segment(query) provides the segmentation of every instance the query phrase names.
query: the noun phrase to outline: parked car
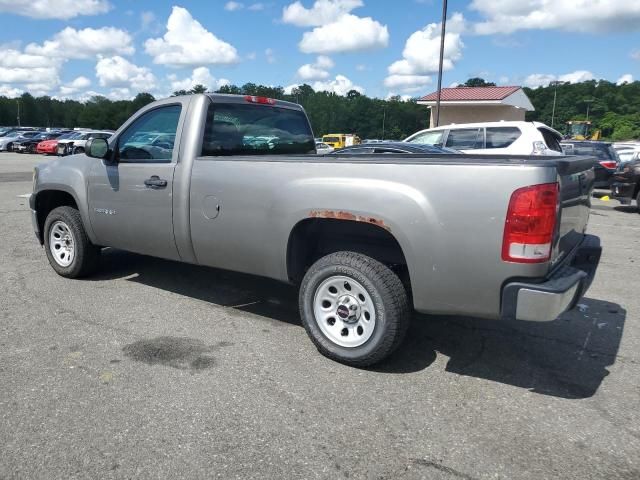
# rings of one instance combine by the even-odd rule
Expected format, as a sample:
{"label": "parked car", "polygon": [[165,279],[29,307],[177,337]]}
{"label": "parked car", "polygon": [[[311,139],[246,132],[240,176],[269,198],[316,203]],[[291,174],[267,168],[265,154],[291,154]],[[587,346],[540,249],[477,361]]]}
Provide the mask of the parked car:
{"label": "parked car", "polygon": [[112,132],[96,131],[83,131],[78,133],[78,135],[72,137],[58,140],[56,155],[62,156],[81,153],[85,153],[85,145],[88,140],[95,138],[101,138],[106,139],[112,136]]}
{"label": "parked car", "polygon": [[2,127],[0,130],[0,137],[2,137],[10,135],[16,133],[14,132],[36,131],[40,131],[41,129],[34,127]]}
{"label": "parked car", "polygon": [[594,187],[601,188],[610,189],[612,176],[618,167],[619,161],[618,155],[609,142],[595,141],[583,140],[585,141],[571,140],[564,140],[561,144],[564,152],[568,155],[590,156],[596,159],[594,162],[595,182]]}
{"label": "parked car", "polygon": [[42,132],[28,139],[19,141],[15,141],[13,144],[13,151],[20,153],[36,153],[36,149],[38,144],[43,141],[55,139],[68,132],[61,131],[59,132]]}
{"label": "parked car", "polygon": [[636,155],[634,159],[625,163],[621,163],[612,178],[611,187],[611,197],[617,199],[622,205],[630,205],[635,198],[639,214],[640,212],[640,155]]}
{"label": "parked car", "polygon": [[615,149],[620,163],[621,164],[637,159],[636,158],[640,152],[640,146],[633,148]]}
{"label": "parked car", "polygon": [[42,154],[48,155],[52,155],[57,153],[57,148],[58,142],[63,140],[68,139],[79,137],[82,135],[82,132],[75,131],[71,131],[64,134],[55,139],[51,139],[42,141],[37,144],[36,148],[36,152]]}
{"label": "parked car", "polygon": [[331,155],[358,154],[462,154],[459,151],[445,147],[441,147],[425,144],[415,144],[404,142],[381,142],[367,145],[363,144],[355,146],[349,147],[334,151]]}
{"label": "parked car", "polygon": [[[314,138],[304,109],[297,104],[263,97],[197,94],[156,101],[136,112],[110,139],[95,138],[86,143],[86,154],[67,157],[35,167],[30,207],[34,229],[53,269],[62,277],[84,277],[99,266],[100,247],[110,247],[169,259],[263,276],[298,285],[300,314],[305,329],[320,352],[339,362],[364,367],[383,360],[400,344],[409,325],[411,308],[427,313],[470,315],[506,321],[550,321],[577,304],[591,283],[601,252],[598,238],[586,233],[594,175],[591,158],[498,156],[485,160],[469,155],[422,154],[316,155]],[[131,137],[153,129],[176,136],[175,145],[169,150],[150,145],[129,145]],[[271,139],[260,146],[255,138]]]}
{"label": "parked car", "polygon": [[322,142],[316,142],[315,144],[316,148],[316,152],[319,154],[326,154],[330,153],[334,151],[334,148],[327,144]]}
{"label": "parked car", "polygon": [[12,151],[13,146],[14,142],[20,142],[31,138],[39,134],[39,132],[34,130],[24,131],[17,130],[4,136],[5,137],[0,137],[0,151]]}
{"label": "parked car", "polygon": [[452,148],[467,153],[490,155],[499,154],[524,155],[543,155],[558,156],[563,154],[560,145],[562,134],[540,122],[508,121],[499,122],[490,122],[463,124],[455,124],[422,130],[408,137],[403,141],[411,143],[419,143]]}

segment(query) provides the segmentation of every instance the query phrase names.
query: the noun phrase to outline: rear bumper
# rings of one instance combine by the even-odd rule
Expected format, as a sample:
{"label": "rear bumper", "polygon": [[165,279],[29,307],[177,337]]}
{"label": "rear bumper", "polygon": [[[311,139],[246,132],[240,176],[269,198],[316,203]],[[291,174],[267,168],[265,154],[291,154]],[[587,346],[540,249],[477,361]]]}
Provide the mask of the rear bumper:
{"label": "rear bumper", "polygon": [[611,186],[611,196],[619,201],[623,204],[630,204],[632,199],[635,192],[636,184],[635,182],[620,182],[614,181]]}
{"label": "rear bumper", "polygon": [[592,235],[585,235],[583,241],[574,251],[571,257],[567,259],[546,278],[539,283],[516,281],[507,283],[503,288],[501,317],[507,320],[540,321],[552,321],[566,311],[572,309],[587,291],[593,280],[601,255],[600,238]]}

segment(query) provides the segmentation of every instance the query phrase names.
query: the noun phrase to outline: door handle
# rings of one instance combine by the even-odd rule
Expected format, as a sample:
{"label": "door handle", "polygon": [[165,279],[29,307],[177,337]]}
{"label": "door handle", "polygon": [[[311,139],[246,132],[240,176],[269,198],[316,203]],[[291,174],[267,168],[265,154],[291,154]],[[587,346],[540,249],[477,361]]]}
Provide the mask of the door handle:
{"label": "door handle", "polygon": [[166,187],[167,185],[167,180],[161,179],[156,175],[154,175],[144,181],[145,186],[150,187]]}

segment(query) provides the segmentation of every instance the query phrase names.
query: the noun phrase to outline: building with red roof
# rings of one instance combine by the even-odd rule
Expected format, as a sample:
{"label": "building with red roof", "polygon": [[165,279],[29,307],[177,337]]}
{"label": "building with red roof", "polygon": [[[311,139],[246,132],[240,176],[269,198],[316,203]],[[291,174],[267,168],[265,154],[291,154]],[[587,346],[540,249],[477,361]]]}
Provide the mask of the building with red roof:
{"label": "building with red roof", "polygon": [[[441,97],[440,125],[497,121],[524,121],[526,111],[533,111],[534,107],[520,86],[503,86],[471,87],[460,86],[449,88],[442,88]],[[437,92],[433,92],[419,99],[417,103],[428,106],[431,110],[431,126],[435,126],[435,119]]]}

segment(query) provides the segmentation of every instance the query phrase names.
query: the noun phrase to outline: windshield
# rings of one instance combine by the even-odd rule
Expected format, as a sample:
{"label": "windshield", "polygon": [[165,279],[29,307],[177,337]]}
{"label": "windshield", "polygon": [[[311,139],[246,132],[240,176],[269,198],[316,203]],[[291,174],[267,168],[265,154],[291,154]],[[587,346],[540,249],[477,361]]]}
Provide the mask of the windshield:
{"label": "windshield", "polygon": [[306,117],[302,111],[269,106],[234,104],[211,104],[208,111],[204,134],[202,152],[202,156],[231,155],[258,155],[315,153],[315,142]]}
{"label": "windshield", "polygon": [[324,137],[323,138],[323,142],[338,143],[340,142],[340,137],[334,136],[326,136]]}

